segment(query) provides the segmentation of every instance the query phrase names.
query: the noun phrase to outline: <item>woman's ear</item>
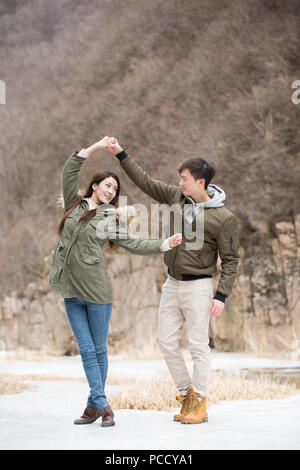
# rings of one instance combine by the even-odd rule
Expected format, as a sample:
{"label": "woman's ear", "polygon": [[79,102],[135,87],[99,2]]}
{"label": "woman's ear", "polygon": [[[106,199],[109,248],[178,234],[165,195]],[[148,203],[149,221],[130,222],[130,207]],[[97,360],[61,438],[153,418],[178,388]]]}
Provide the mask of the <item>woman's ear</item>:
{"label": "woman's ear", "polygon": [[93,183],[92,188],[94,191],[96,190],[98,186],[97,183]]}

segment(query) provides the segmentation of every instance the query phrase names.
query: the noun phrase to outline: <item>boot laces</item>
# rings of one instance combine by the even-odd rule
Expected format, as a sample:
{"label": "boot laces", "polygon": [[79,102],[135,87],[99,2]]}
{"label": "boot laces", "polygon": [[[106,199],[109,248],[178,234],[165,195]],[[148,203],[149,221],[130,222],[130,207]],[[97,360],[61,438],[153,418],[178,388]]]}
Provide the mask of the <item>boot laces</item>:
{"label": "boot laces", "polygon": [[196,411],[200,408],[201,404],[198,400],[194,399],[196,400],[192,400],[190,407],[191,412],[192,411]]}
{"label": "boot laces", "polygon": [[188,411],[191,401],[191,398],[188,396],[183,400],[182,405],[182,411]]}

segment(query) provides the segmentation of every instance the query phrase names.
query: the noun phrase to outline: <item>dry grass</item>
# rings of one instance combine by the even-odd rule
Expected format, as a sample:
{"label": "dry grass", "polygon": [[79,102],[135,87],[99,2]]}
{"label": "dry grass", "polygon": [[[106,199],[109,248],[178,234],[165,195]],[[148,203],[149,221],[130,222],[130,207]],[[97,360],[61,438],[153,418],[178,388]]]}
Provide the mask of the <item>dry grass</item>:
{"label": "dry grass", "polygon": [[18,376],[23,380],[28,381],[66,381],[87,382],[86,378],[84,377],[64,377],[60,376],[44,375],[22,375]]}
{"label": "dry grass", "polygon": [[19,360],[33,362],[46,362],[53,361],[58,362],[56,361],[62,360],[62,356],[63,352],[61,351],[45,350],[47,349],[41,350],[28,350],[24,348],[20,347],[14,351],[2,352],[1,358],[7,360]]}
{"label": "dry grass", "polygon": [[148,343],[137,345],[127,344],[120,348],[118,352],[123,359],[138,360],[163,360],[163,356],[156,343]]}
{"label": "dry grass", "polygon": [[[110,375],[107,379],[107,385],[117,385],[121,387],[115,392],[108,393],[108,399],[113,409],[166,410],[177,408],[178,404],[176,400],[177,391],[170,376],[165,376],[149,379],[138,379],[125,376],[116,376]],[[275,399],[284,398],[296,393],[297,389],[296,385],[279,383],[270,378],[262,377],[258,377],[250,379],[241,374],[234,374],[226,372],[219,373],[213,372],[211,376],[210,390],[211,390],[208,401],[208,407],[211,405],[223,400],[242,400],[265,399]],[[38,381],[77,381],[86,383],[86,377],[81,377],[75,378],[46,375],[22,375],[18,376],[11,374],[0,374],[0,394],[10,394],[19,393],[35,387],[29,382]]]}
{"label": "dry grass", "polygon": [[24,379],[20,376],[18,376],[11,374],[0,374],[0,394],[13,394],[22,392],[26,390],[34,388],[32,386],[26,383],[24,383]]}
{"label": "dry grass", "polygon": [[[109,354],[119,354],[123,359],[138,360],[163,360],[163,356],[156,342],[138,345],[128,345],[128,343],[118,343],[117,348],[109,347]],[[14,351],[1,351],[1,360],[19,360],[31,362],[55,362],[64,360],[64,355],[62,351],[44,350],[39,351],[35,350],[30,350],[20,347]],[[183,350],[182,352],[185,359],[190,360],[189,352],[187,350]]]}
{"label": "dry grass", "polygon": [[47,375],[17,375],[0,373],[0,394],[13,394],[22,392],[22,391],[34,388],[32,384],[26,382],[43,381],[68,381],[87,382],[85,377],[71,378],[73,377],[63,377]]}
{"label": "dry grass", "polygon": [[[163,356],[160,350],[156,341],[152,341],[154,342],[144,343],[139,345],[135,344],[132,345],[127,343],[120,346],[118,350],[114,351],[114,353],[119,354],[123,359],[138,360],[164,360]],[[191,360],[190,355],[188,350],[182,349],[183,357],[187,360]]]}
{"label": "dry grass", "polygon": [[254,378],[246,378],[243,374],[223,372],[221,373],[212,373],[210,387],[212,392],[209,398],[210,405],[223,400],[243,400],[266,399],[266,400],[284,398],[289,396],[297,392],[297,388],[295,384],[281,383],[272,378],[259,376]]}
{"label": "dry grass", "polygon": [[[121,385],[121,389],[113,393],[108,394],[108,399],[113,409],[136,409],[143,410],[147,409],[160,410],[167,410],[178,407],[178,403],[175,398],[178,393],[170,377],[165,377],[150,379],[138,379],[123,377],[110,377],[108,381],[109,385]],[[211,392],[209,396],[208,405],[209,406],[223,400],[242,400],[265,399],[277,399],[287,397],[297,392],[296,385],[290,384],[280,384],[268,378],[263,377],[259,377],[252,379],[246,379],[242,374],[220,373],[212,373],[210,388]]]}

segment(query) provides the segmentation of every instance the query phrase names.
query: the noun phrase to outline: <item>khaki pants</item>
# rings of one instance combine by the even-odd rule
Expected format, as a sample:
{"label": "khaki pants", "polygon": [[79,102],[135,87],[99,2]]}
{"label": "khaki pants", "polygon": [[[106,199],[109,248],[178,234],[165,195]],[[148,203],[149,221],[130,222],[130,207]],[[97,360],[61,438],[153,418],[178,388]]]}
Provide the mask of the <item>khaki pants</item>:
{"label": "khaki pants", "polygon": [[[194,390],[200,397],[204,397],[208,395],[210,375],[210,352],[208,332],[210,315],[209,310],[213,297],[213,283],[212,278],[206,278],[189,281],[179,281],[169,276],[162,287],[162,294],[158,314],[158,343],[174,381],[176,387],[181,395],[186,395],[188,389],[192,386]],[[185,323],[190,352],[193,362],[193,373],[191,378],[182,355],[179,343],[182,336]]]}

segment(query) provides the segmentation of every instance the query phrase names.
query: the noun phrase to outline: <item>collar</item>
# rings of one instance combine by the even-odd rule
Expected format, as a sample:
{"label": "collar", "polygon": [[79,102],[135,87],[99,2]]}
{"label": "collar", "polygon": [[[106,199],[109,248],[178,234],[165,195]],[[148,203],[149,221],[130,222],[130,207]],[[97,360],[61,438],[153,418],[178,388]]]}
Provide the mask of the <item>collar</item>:
{"label": "collar", "polygon": [[84,201],[85,199],[88,203],[89,209],[90,210],[96,209],[100,207],[101,206],[97,204],[90,198],[83,198]]}

